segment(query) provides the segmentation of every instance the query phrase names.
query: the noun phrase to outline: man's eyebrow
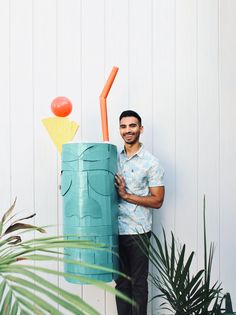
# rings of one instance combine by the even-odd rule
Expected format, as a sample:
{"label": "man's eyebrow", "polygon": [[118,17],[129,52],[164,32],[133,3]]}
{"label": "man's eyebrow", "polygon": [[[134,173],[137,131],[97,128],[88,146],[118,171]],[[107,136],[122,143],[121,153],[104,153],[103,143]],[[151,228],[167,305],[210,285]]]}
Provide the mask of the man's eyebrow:
{"label": "man's eyebrow", "polygon": [[127,125],[125,124],[120,124],[121,129],[122,128],[128,126],[133,127],[134,126],[138,126],[138,123],[131,123]]}

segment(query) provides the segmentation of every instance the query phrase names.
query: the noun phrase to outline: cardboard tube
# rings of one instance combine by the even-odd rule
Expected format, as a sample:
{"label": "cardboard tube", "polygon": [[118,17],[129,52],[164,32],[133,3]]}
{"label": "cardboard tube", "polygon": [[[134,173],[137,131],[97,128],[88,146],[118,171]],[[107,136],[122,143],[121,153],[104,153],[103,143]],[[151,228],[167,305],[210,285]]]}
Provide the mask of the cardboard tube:
{"label": "cardboard tube", "polygon": [[113,67],[113,68],[107,81],[104,87],[100,96],[100,103],[101,117],[102,129],[103,137],[103,141],[109,141],[108,120],[107,115],[107,110],[106,99],[113,83],[117,73],[119,69],[118,67]]}

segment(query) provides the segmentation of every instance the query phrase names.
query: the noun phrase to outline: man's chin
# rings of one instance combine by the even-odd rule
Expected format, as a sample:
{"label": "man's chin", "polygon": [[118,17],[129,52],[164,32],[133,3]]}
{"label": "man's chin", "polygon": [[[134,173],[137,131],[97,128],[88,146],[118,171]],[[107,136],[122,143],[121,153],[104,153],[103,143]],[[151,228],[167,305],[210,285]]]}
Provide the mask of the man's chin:
{"label": "man's chin", "polygon": [[124,140],[126,144],[133,144],[137,142],[136,140]]}

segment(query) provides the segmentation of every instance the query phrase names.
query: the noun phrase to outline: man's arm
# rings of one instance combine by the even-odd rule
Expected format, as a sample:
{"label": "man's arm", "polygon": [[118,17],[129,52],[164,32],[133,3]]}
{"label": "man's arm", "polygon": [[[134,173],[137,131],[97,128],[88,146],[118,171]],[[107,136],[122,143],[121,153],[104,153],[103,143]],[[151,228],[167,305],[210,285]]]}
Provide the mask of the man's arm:
{"label": "man's arm", "polygon": [[164,195],[165,191],[164,186],[149,187],[149,190],[150,194],[146,196],[140,196],[132,194],[127,193],[125,186],[125,181],[123,177],[117,174],[115,176],[115,185],[117,188],[118,193],[120,197],[121,198],[126,201],[135,204],[146,207],[153,208],[160,208],[162,205],[164,199]]}

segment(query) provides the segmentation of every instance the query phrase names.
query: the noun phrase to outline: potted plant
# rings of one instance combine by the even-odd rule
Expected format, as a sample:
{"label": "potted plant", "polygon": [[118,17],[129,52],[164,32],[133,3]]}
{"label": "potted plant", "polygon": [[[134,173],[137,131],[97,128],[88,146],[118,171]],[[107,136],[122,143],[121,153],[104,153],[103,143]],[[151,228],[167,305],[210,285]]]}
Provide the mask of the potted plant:
{"label": "potted plant", "polygon": [[[131,300],[107,284],[96,280],[83,277],[76,275],[68,274],[45,267],[36,266],[31,262],[40,261],[56,261],[60,263],[64,263],[81,264],[111,272],[111,271],[101,266],[88,265],[78,261],[71,260],[67,257],[64,257],[60,250],[66,248],[84,248],[102,250],[109,250],[101,246],[87,241],[75,240],[65,240],[63,236],[58,236],[34,238],[29,240],[23,240],[23,233],[35,231],[42,233],[47,232],[44,228],[24,223],[25,220],[32,218],[35,214],[30,215],[24,218],[17,219],[13,213],[15,207],[16,199],[13,204],[2,217],[0,224],[0,314],[4,315],[33,314],[46,314],[61,315],[63,314],[57,307],[53,306],[54,302],[72,314],[90,314],[99,315],[97,311],[86,303],[77,295],[68,292],[47,280],[45,276],[41,276],[41,274],[53,274],[62,277],[69,277],[95,285],[116,295],[133,304]],[[119,272],[112,270],[114,272]]]}
{"label": "potted plant", "polygon": [[[161,298],[164,300],[159,309],[170,311],[170,314],[181,315],[208,315],[235,314],[230,306],[230,295],[222,296],[222,289],[221,284],[217,281],[211,285],[211,273],[214,250],[214,244],[210,243],[209,254],[208,252],[206,234],[205,205],[205,196],[204,198],[203,213],[204,235],[204,268],[200,269],[196,274],[192,274],[191,269],[194,256],[194,250],[187,257],[186,252],[186,245],[179,245],[173,233],[171,233],[171,241],[170,246],[167,241],[165,230],[163,228],[163,241],[159,239],[155,233],[152,233],[154,242],[147,247],[144,242],[143,245],[155,269],[155,273],[150,273],[150,280],[154,286],[161,292],[151,299]],[[225,308],[223,308],[223,300],[227,301]]]}

